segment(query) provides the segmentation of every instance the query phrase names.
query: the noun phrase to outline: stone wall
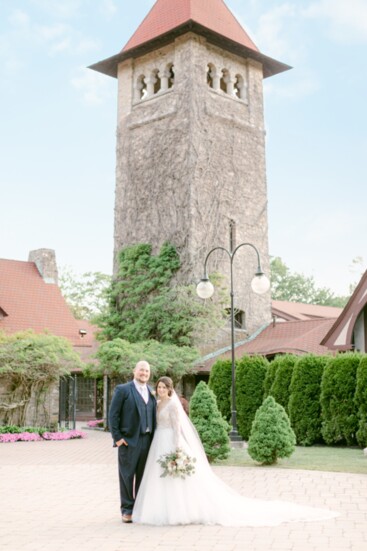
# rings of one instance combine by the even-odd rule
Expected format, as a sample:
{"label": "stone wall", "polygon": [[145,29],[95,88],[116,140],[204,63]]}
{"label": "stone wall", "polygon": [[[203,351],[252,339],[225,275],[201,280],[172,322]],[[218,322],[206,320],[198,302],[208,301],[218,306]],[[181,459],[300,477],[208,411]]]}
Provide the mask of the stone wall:
{"label": "stone wall", "polygon": [[[264,271],[269,272],[266,175],[265,170],[265,149],[262,92],[262,67],[249,59],[241,58],[207,43],[205,39],[190,33],[179,38],[172,44],[134,60],[130,59],[120,64],[119,71],[115,221],[115,254],[125,246],[141,242],[151,242],[156,253],[165,240],[172,242],[180,253],[182,265],[178,280],[187,283],[197,282],[202,274],[204,259],[211,248],[218,246],[229,248],[229,224],[235,222],[236,244],[249,241],[259,249]],[[257,266],[256,255],[250,247],[245,247],[236,254],[234,265],[235,307],[246,312],[246,328],[251,333],[270,320],[270,293],[260,297],[252,293],[250,283]],[[208,71],[214,68],[230,77],[229,90],[233,85],[235,75],[241,75],[244,85],[241,98],[225,91],[209,82]],[[225,253],[217,252],[210,256],[209,271],[218,271],[229,277],[229,259]],[[174,85],[154,92],[154,76],[159,77],[173,65]],[[144,97],[138,97],[144,75],[149,89]]]}

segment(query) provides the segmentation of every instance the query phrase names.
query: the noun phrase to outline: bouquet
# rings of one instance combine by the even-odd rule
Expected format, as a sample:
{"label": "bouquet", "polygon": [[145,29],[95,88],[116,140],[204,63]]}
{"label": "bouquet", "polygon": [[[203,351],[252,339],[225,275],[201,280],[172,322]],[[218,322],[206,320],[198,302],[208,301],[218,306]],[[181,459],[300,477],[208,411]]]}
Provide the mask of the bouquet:
{"label": "bouquet", "polygon": [[195,466],[196,458],[191,457],[186,454],[181,448],[177,448],[176,451],[168,454],[162,455],[157,461],[161,466],[163,470],[161,477],[171,476],[172,477],[179,477],[183,479],[187,476],[189,476],[195,473]]}

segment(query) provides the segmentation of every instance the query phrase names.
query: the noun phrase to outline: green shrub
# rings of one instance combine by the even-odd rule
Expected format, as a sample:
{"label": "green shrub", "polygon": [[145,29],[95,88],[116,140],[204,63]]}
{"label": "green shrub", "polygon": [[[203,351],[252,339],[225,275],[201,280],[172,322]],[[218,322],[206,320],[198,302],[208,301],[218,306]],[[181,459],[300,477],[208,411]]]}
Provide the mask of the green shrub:
{"label": "green shrub", "polygon": [[263,402],[263,386],[268,364],[267,360],[261,356],[244,356],[237,362],[236,373],[236,406],[237,412],[238,430],[241,436],[246,440],[249,438],[252,424],[257,410]]}
{"label": "green shrub", "polygon": [[267,370],[264,382],[264,397],[263,395],[264,401],[270,394],[271,388],[274,382],[275,377],[277,369],[279,366],[279,362],[277,362],[277,358],[276,358],[272,361],[270,361],[267,367]]}
{"label": "green shrub", "polygon": [[322,436],[327,444],[339,444],[356,445],[356,434],[358,427],[358,411],[354,399],[356,388],[356,381],[357,369],[360,362],[361,356],[355,353],[345,353],[332,358],[325,367],[322,379],[321,388],[322,426]]}
{"label": "green shrub", "polygon": [[290,389],[289,389],[293,373],[293,369],[298,357],[294,355],[287,354],[278,356],[272,361],[277,363],[274,380],[270,390],[270,395],[274,397],[275,401],[279,404],[283,406],[288,414],[288,405],[290,394]]}
{"label": "green shrub", "polygon": [[268,465],[276,463],[279,458],[290,457],[295,449],[296,438],[290,424],[289,419],[283,407],[276,403],[273,397],[269,396],[256,413],[251,432],[248,444],[248,453],[257,462]]}
{"label": "green shrub", "polygon": [[355,397],[355,403],[358,410],[358,430],[356,434],[358,444],[362,447],[367,447],[367,356],[363,356],[358,367],[357,372],[357,383]]}
{"label": "green shrub", "polygon": [[209,461],[211,462],[217,459],[223,459],[227,458],[230,452],[230,447],[228,434],[230,427],[228,423],[224,420],[218,408],[213,391],[209,389],[205,382],[201,381],[197,386],[190,401],[190,417],[197,430]]}
{"label": "green shrub", "polygon": [[209,387],[214,393],[216,397],[218,407],[223,417],[229,422],[231,418],[231,397],[232,375],[232,360],[219,360],[214,363],[211,369],[208,385]]}
{"label": "green shrub", "polygon": [[322,440],[321,431],[322,426],[321,421],[321,407],[320,403],[321,383],[324,367],[330,359],[326,356],[305,355],[298,359],[294,367],[290,388],[290,397],[288,407],[290,422],[296,436],[298,444],[305,446],[311,445]]}

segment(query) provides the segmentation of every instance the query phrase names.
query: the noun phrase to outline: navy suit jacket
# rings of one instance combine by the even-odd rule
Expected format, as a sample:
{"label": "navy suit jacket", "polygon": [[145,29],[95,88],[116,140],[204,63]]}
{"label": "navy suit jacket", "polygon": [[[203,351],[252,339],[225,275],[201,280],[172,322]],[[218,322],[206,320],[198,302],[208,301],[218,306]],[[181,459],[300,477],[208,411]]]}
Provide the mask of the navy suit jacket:
{"label": "navy suit jacket", "polygon": [[[143,413],[143,408],[141,408],[141,397],[138,392],[133,381],[128,383],[117,385],[111,402],[109,414],[109,424],[114,444],[123,438],[130,446],[136,446],[140,434],[141,420],[141,416]],[[153,434],[156,426],[156,400],[148,386],[148,391],[150,394],[150,399],[153,400]]]}

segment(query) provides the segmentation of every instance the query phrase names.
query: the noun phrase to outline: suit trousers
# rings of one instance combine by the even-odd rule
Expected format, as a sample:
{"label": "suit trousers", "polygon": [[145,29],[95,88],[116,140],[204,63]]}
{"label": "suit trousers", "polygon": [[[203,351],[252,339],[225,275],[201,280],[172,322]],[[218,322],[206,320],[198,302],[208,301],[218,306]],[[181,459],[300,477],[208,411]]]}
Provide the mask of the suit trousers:
{"label": "suit trousers", "polygon": [[121,510],[121,514],[131,514],[133,509],[134,502],[142,479],[147,458],[152,438],[150,433],[139,435],[137,446],[128,446],[122,445],[118,447],[118,458],[119,480],[120,492]]}

